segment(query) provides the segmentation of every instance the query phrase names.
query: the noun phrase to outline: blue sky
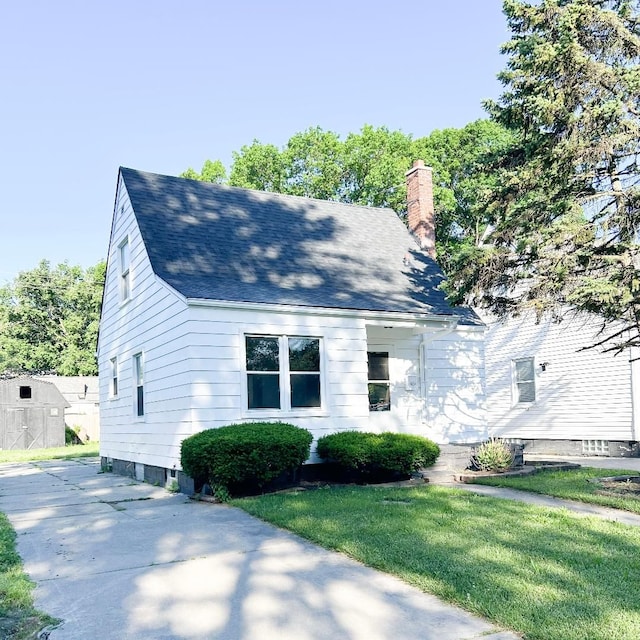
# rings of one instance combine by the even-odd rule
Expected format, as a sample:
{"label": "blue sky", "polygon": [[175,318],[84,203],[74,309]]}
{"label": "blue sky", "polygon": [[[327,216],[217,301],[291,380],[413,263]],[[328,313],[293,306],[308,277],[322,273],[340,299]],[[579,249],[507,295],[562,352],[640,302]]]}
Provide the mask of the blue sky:
{"label": "blue sky", "polygon": [[0,285],[13,279],[18,272],[34,268],[41,259],[89,266],[106,257],[117,173],[119,165],[176,176],[190,165],[199,170],[205,159],[221,159],[228,167],[233,152],[254,139],[281,146],[295,133],[316,125],[344,136],[366,124],[400,130],[420,138],[435,129],[459,127],[484,115],[480,101],[500,96],[496,75],[506,64],[498,48],[509,36],[499,0],[416,1],[403,3],[326,0],[314,3],[284,0],[247,0],[237,3],[208,0],[110,0],[106,2],[28,0],[3,4],[0,13],[0,176],[2,219],[0,230]]}

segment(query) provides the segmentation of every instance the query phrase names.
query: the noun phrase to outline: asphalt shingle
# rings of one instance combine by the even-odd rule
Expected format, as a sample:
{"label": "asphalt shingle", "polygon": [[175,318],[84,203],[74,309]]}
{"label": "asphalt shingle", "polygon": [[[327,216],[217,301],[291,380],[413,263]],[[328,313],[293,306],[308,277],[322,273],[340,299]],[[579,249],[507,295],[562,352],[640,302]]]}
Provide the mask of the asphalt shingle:
{"label": "asphalt shingle", "polygon": [[122,175],[154,272],[187,298],[360,310],[398,312],[457,316],[462,322],[479,322],[472,310],[449,305],[439,287],[444,276],[435,261],[423,252],[393,210],[360,206],[230,187],[122,168]]}

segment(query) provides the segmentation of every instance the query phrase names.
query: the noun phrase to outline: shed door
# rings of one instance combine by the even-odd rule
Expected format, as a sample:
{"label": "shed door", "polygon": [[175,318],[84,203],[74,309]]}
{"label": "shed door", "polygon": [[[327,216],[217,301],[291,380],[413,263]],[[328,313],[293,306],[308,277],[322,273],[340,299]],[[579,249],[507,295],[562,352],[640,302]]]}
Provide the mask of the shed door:
{"label": "shed door", "polygon": [[25,407],[27,408],[8,409],[5,414],[6,416],[6,426],[5,445],[6,449],[22,449],[43,448],[45,445],[44,438],[45,424],[45,408],[37,407]]}

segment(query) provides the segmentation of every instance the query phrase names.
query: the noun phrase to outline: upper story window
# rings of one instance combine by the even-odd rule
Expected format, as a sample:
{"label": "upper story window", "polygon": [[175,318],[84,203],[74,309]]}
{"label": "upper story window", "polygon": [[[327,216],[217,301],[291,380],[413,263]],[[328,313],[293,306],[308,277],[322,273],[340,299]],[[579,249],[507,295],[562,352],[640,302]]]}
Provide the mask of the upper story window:
{"label": "upper story window", "polygon": [[391,406],[390,399],[389,357],[389,352],[368,352],[368,379],[369,411],[389,411]]}
{"label": "upper story window", "polygon": [[535,374],[535,365],[533,357],[514,360],[512,369],[513,375],[514,404],[521,403],[530,403],[536,401]]}
{"label": "upper story window", "polygon": [[119,245],[119,258],[120,280],[120,297],[123,302],[129,299],[131,294],[130,269],[130,250],[128,238]]}
{"label": "upper story window", "polygon": [[247,393],[247,409],[268,409],[289,410],[293,409],[321,407],[321,388],[320,339],[311,337],[271,336],[246,335],[245,339],[246,355]]}
{"label": "upper story window", "polygon": [[134,405],[135,415],[140,416],[138,417],[144,416],[144,385],[143,362],[142,353],[139,353],[133,356],[133,370],[135,390],[134,401]]}

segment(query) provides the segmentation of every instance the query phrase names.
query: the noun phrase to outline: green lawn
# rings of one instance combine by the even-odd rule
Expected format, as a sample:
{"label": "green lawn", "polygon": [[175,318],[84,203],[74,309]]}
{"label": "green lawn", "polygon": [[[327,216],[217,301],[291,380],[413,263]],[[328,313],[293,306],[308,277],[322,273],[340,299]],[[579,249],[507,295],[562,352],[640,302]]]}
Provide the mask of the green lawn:
{"label": "green lawn", "polygon": [[99,456],[99,442],[90,442],[82,445],[73,445],[44,449],[20,450],[0,450],[0,463],[13,462],[22,462],[57,459],[64,459]]}
{"label": "green lawn", "polygon": [[329,549],[336,549],[366,564],[398,576],[417,587],[525,635],[528,640],[636,640],[640,635],[640,600],[637,595],[640,582],[640,529],[598,519],[578,517],[565,510],[547,509],[513,501],[501,500],[437,486],[410,488],[345,487],[276,494],[233,500],[233,504],[263,519],[290,530]]}
{"label": "green lawn", "polygon": [[601,495],[602,487],[588,479],[613,476],[640,475],[637,471],[616,470],[585,467],[579,469],[566,471],[541,471],[532,475],[519,477],[513,476],[506,476],[479,478],[474,482],[481,484],[518,489],[546,495],[625,510],[640,514],[640,497]]}
{"label": "green lawn", "polygon": [[23,572],[21,560],[15,549],[15,533],[4,514],[0,513],[0,639],[25,640],[34,638],[36,633],[45,626],[54,622],[54,618],[33,609],[32,590],[34,585]]}

